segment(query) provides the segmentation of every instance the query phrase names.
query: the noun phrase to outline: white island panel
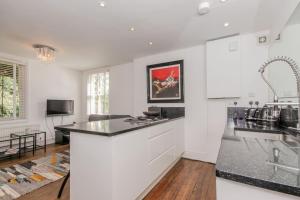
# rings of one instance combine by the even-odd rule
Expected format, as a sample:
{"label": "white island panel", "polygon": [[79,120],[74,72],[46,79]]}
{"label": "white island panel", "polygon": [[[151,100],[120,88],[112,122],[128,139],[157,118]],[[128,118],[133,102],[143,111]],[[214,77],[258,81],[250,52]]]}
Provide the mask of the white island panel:
{"label": "white island panel", "polygon": [[70,175],[70,200],[89,200],[112,199],[112,137],[103,137],[96,135],[77,133],[73,132],[71,133],[70,148]]}
{"label": "white island panel", "polygon": [[112,137],[113,139],[113,191],[113,200],[127,200],[134,199],[142,193],[147,186],[149,172],[147,162],[148,164],[148,150],[147,148],[148,140],[147,136],[150,129],[152,128],[147,128]]}
{"label": "white island panel", "polygon": [[128,200],[141,199],[154,185],[179,159],[183,153],[184,143],[183,136],[184,138],[184,119],[178,119],[176,120],[124,133],[110,137],[105,136],[71,132],[71,200]]}

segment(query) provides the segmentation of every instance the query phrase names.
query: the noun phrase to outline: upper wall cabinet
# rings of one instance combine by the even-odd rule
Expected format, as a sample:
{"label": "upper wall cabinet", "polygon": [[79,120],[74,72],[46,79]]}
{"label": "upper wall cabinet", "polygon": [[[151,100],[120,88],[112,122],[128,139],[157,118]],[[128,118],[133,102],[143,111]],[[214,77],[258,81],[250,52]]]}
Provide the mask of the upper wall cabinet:
{"label": "upper wall cabinet", "polygon": [[241,89],[241,65],[240,36],[234,36],[230,37],[212,41],[208,41],[206,45],[207,54],[207,98],[235,98],[240,97]]}

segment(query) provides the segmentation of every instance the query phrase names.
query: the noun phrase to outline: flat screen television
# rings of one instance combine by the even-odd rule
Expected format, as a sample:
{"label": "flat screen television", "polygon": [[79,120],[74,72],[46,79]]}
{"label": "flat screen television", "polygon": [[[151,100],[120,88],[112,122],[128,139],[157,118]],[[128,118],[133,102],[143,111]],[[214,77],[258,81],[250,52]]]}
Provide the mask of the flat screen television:
{"label": "flat screen television", "polygon": [[74,100],[52,100],[48,99],[47,102],[47,116],[64,115],[73,115],[74,113]]}

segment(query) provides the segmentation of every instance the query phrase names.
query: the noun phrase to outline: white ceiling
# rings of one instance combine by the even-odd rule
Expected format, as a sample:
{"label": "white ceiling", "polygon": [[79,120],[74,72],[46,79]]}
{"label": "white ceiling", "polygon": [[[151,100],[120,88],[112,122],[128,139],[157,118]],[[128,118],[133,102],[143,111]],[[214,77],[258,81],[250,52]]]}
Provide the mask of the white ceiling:
{"label": "white ceiling", "polygon": [[293,14],[290,18],[288,22],[289,25],[296,24],[300,24],[300,3],[295,10]]}
{"label": "white ceiling", "polygon": [[[209,39],[237,33],[251,32],[270,29],[272,19],[268,5],[275,0],[230,0],[226,3],[222,3],[218,0],[210,0],[213,7],[209,15],[201,16],[197,15],[197,8],[200,0],[106,0],[107,4],[105,8],[100,7],[97,0],[0,0],[0,52],[7,53],[28,58],[36,58],[31,45],[38,43],[52,46],[57,49],[56,63],[62,66],[81,70],[124,63],[130,61],[134,58],[170,50],[192,46],[202,43]],[[223,26],[224,22],[229,22],[230,26],[226,28]],[[135,27],[136,31],[129,31],[131,25]],[[153,46],[149,46],[149,41],[153,42]],[[272,9],[280,9],[273,6]],[[273,14],[278,10],[272,10]]]}

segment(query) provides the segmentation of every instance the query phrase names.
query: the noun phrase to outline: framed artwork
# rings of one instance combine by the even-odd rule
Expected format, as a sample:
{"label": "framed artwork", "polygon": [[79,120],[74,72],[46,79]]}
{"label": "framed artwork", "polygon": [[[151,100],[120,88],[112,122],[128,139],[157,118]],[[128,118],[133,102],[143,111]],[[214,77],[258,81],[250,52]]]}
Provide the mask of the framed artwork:
{"label": "framed artwork", "polygon": [[148,103],[184,103],[184,82],[183,78],[184,74],[184,60],[179,60],[177,61],[163,63],[152,65],[147,66],[147,85],[148,97],[147,99]]}

